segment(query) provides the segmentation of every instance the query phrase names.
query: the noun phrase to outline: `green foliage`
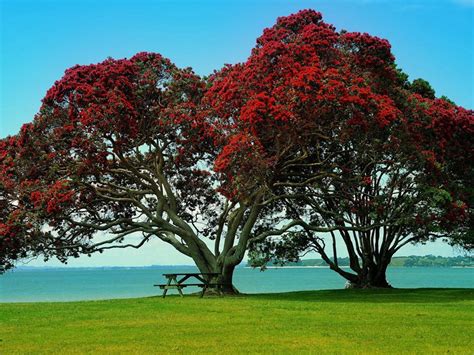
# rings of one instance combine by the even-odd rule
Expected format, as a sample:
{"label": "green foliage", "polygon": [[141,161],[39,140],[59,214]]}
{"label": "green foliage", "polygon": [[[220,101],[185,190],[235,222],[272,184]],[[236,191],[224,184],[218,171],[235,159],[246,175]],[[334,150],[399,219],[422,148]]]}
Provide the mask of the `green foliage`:
{"label": "green foliage", "polygon": [[447,191],[446,190],[433,187],[428,187],[425,192],[434,204],[434,206],[442,205],[446,203],[452,202],[452,198],[451,194]]}
{"label": "green foliage", "polygon": [[470,353],[474,347],[471,331],[474,294],[472,290],[449,289],[417,289],[413,290],[352,290],[300,292],[281,294],[264,294],[222,298],[174,297],[63,303],[0,304],[0,352],[4,354],[29,353],[120,353],[124,354],[215,353],[351,353],[359,351],[366,353]]}
{"label": "green foliage", "polygon": [[259,267],[263,269],[270,265],[279,265],[281,266],[290,263],[290,264],[299,262],[301,253],[307,248],[309,241],[305,232],[288,232],[283,234],[279,240],[268,240],[264,243],[257,243],[250,246],[248,255],[249,265],[253,267]]}
{"label": "green foliage", "polygon": [[398,83],[400,86],[406,89],[407,89],[410,87],[410,83],[408,79],[410,77],[400,68],[398,68],[395,64],[394,66],[394,70],[395,68],[396,72]]}
{"label": "green foliage", "polygon": [[421,256],[413,256],[407,257],[405,261],[403,266],[408,267],[419,267],[423,266],[436,267],[473,267],[474,265],[474,259],[468,256],[446,257],[437,256],[431,255]]}
{"label": "green foliage", "polygon": [[432,99],[436,98],[435,97],[435,92],[433,88],[431,86],[429,82],[423,79],[419,78],[420,79],[415,79],[410,85],[410,90],[414,93],[416,93],[420,95],[425,98]]}
{"label": "green foliage", "polygon": [[453,105],[456,105],[456,103],[447,97],[448,96],[442,95],[440,98],[440,99],[445,101]]}

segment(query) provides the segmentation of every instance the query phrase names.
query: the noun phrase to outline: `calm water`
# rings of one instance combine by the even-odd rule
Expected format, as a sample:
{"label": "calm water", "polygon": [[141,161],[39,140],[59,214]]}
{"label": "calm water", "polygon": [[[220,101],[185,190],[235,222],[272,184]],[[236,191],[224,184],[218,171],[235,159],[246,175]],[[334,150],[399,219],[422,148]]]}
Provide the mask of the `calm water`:
{"label": "calm water", "polygon": [[[195,272],[196,268],[183,266],[171,268],[127,268],[105,269],[78,269],[16,270],[0,276],[0,302],[63,301],[138,297],[160,295],[162,291],[152,285],[156,283],[165,283],[162,273]],[[263,273],[258,270],[245,268],[237,268],[235,275],[235,285],[243,293],[279,292],[303,290],[332,289],[342,289],[346,282],[334,272],[326,268],[289,268],[269,269]],[[388,279],[394,287],[405,288],[439,287],[444,288],[474,288],[474,269],[462,268],[443,268],[421,267],[419,268],[391,268],[388,272]],[[199,289],[187,288],[187,292],[195,292]]]}

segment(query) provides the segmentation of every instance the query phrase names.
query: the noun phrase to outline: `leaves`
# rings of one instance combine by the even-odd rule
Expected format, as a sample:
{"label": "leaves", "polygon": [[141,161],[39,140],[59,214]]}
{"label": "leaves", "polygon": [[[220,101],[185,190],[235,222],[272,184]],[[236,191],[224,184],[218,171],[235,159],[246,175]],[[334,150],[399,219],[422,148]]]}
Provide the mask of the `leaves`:
{"label": "leaves", "polygon": [[[320,13],[308,9],[279,19],[274,26],[264,30],[246,62],[225,66],[204,81],[188,68],[180,69],[169,60],[156,53],[139,53],[128,59],[109,59],[97,64],[71,67],[47,92],[38,115],[15,136],[0,139],[0,254],[3,267],[11,267],[14,260],[30,255],[58,256],[61,260],[114,247],[140,247],[153,236],[161,239],[185,254],[207,259],[199,265],[238,264],[251,243],[257,255],[259,246],[293,260],[312,242],[322,246],[318,236],[302,234],[301,226],[329,228],[343,238],[350,254],[368,255],[377,262],[410,241],[422,241],[451,234],[457,244],[472,245],[473,153],[474,113],[443,99],[436,99],[428,83],[418,80],[410,84],[406,75],[396,68],[389,41],[366,34],[339,31],[323,21]],[[209,238],[215,242],[213,253],[200,238]],[[281,235],[282,245],[267,237]],[[129,235],[138,236],[138,243],[128,242]],[[287,231],[280,226],[292,220]],[[107,240],[100,239],[101,233],[107,233]],[[268,239],[270,244],[257,244]]]}

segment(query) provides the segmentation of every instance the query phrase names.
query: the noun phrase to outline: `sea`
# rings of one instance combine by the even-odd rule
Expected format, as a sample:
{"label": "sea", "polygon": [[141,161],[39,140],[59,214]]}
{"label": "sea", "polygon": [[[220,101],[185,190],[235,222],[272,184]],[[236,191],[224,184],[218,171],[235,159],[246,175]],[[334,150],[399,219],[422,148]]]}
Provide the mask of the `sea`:
{"label": "sea", "polygon": [[[55,302],[145,297],[161,295],[161,289],[152,285],[165,283],[164,273],[180,273],[197,272],[197,268],[190,266],[157,266],[153,267],[119,267],[97,268],[17,268],[0,276],[0,302]],[[310,290],[341,289],[345,288],[345,280],[330,269],[323,267],[292,267],[270,268],[264,271],[239,266],[234,273],[234,284],[241,293],[271,293]],[[474,288],[474,268],[420,267],[393,267],[388,269],[388,280],[395,288]],[[185,288],[185,293],[197,292],[198,288]],[[168,294],[176,293],[173,289]]]}

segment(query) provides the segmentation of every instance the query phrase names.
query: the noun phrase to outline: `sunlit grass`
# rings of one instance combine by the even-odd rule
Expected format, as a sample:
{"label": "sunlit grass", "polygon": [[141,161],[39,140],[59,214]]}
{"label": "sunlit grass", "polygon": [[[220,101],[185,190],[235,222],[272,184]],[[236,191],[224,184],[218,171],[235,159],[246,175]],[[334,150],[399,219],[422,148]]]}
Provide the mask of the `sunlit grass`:
{"label": "sunlit grass", "polygon": [[296,353],[304,352],[389,353],[411,352],[426,353],[440,352],[473,353],[474,290],[448,289],[420,289],[416,290],[388,290],[378,291],[352,290],[322,291],[251,295],[221,298],[217,297],[198,298],[194,296],[116,300],[61,303],[0,304],[0,353],[133,353],[137,354],[162,353]]}

